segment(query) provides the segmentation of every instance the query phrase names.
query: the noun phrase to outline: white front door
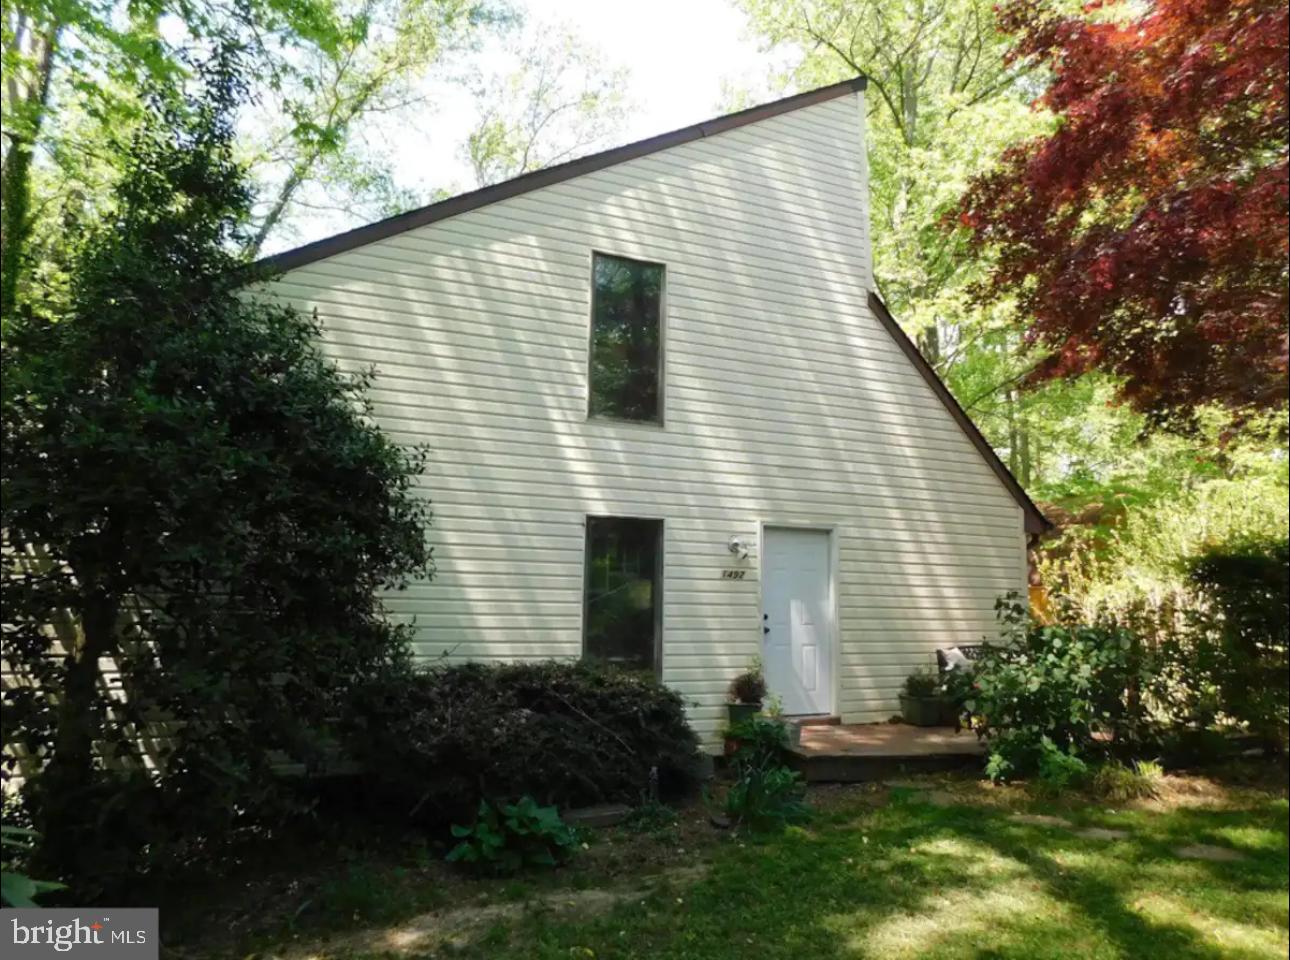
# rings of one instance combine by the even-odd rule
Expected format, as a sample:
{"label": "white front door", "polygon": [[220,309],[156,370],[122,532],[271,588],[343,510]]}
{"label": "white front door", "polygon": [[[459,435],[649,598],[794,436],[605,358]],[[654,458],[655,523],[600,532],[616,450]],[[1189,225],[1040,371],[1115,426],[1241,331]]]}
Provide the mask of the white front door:
{"label": "white front door", "polygon": [[766,680],[770,693],[781,698],[784,712],[791,715],[831,713],[832,706],[832,606],[831,602],[830,539],[828,531],[767,527],[763,547],[763,656]]}

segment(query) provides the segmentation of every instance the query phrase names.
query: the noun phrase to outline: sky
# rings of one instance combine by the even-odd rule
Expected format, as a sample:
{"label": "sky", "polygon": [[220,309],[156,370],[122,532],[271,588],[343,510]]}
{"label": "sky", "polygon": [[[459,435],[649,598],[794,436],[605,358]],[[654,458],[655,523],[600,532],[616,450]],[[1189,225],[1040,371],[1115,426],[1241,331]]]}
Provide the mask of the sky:
{"label": "sky", "polygon": [[[729,90],[752,91],[755,100],[770,99],[768,81],[778,55],[765,52],[746,33],[744,15],[728,0],[650,0],[646,5],[626,0],[512,0],[512,5],[524,10],[527,22],[550,26],[567,25],[583,43],[598,49],[608,67],[626,69],[629,109],[623,130],[605,147],[630,142],[697,122],[724,112]],[[476,115],[471,99],[460,83],[438,76],[425,81],[425,104],[410,116],[401,116],[395,126],[373,131],[368,141],[389,160],[398,183],[426,196],[439,189],[459,193],[475,187],[470,168],[460,153]],[[339,214],[318,213],[296,223],[295,228],[271,239],[264,252],[271,252],[318,239],[358,224]],[[506,68],[505,54],[496,44],[453,66],[458,69],[478,67],[486,73]]]}
{"label": "sky", "polygon": [[[727,0],[650,0],[642,6],[628,0],[527,0],[530,15],[546,21],[561,19],[572,24],[584,39],[600,48],[611,63],[627,67],[631,75],[630,90],[641,107],[631,118],[626,143],[706,119],[719,112],[724,81],[751,87],[763,85],[770,60],[746,34],[743,14]],[[629,10],[632,18],[629,30],[623,27]],[[643,8],[649,15],[638,15]]]}

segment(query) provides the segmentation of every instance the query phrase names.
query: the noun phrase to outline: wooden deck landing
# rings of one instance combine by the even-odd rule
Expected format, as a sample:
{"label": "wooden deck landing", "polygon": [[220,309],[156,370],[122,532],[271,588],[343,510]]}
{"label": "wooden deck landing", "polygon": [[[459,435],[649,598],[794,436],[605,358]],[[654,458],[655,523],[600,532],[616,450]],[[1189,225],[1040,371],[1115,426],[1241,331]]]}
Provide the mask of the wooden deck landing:
{"label": "wooden deck landing", "polygon": [[956,733],[952,727],[918,727],[901,724],[878,723],[803,727],[800,745],[793,749],[792,764],[810,781],[856,782],[881,779],[905,772],[912,773],[980,766],[986,750],[974,733],[966,730]]}

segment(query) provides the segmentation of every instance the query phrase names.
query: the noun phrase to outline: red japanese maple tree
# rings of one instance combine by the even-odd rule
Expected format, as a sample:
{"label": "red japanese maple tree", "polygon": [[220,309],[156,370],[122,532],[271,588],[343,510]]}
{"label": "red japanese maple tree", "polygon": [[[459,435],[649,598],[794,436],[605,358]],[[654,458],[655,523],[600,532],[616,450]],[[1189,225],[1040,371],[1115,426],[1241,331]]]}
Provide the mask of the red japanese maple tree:
{"label": "red japanese maple tree", "polygon": [[1157,0],[1132,20],[1092,3],[1081,17],[1062,16],[1031,0],[1004,4],[1000,20],[1019,37],[1015,57],[1032,58],[1050,69],[1053,80],[1038,102],[1060,117],[1055,132],[1005,152],[997,170],[972,182],[960,215],[974,244],[994,249],[998,260],[979,292],[986,298],[1014,295],[1029,322],[1028,341],[1046,352],[1031,377],[1035,382],[1100,369],[1123,376],[1123,398],[1158,421],[1185,421],[1197,404],[1218,403],[1242,414],[1287,403],[1287,6],[1284,0]]}

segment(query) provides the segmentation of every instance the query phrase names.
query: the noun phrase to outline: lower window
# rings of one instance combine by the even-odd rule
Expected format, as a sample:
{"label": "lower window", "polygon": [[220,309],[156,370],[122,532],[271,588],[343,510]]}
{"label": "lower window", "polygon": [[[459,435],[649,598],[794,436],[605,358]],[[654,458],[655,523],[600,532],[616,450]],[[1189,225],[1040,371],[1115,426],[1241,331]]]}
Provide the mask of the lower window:
{"label": "lower window", "polygon": [[658,642],[661,620],[662,520],[607,517],[588,517],[586,525],[586,561],[583,654],[588,659],[636,670],[657,672]]}

